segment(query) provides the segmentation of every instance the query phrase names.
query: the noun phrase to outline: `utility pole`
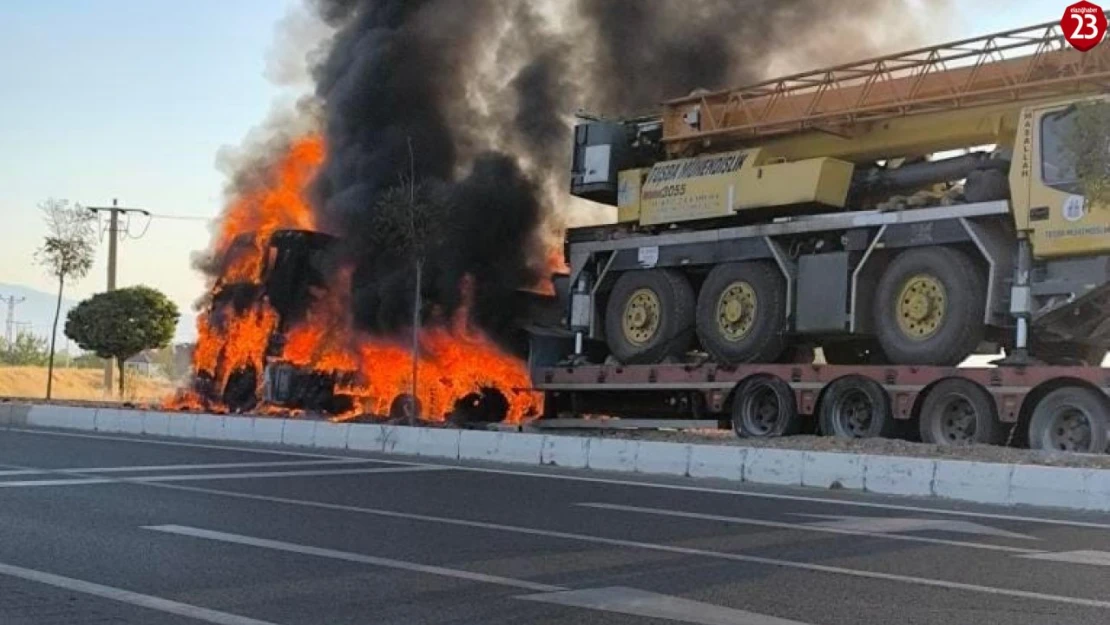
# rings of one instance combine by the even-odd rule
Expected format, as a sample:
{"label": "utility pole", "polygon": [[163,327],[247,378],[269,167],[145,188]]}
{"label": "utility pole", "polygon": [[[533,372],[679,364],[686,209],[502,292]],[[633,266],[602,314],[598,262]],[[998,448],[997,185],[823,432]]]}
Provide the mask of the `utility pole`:
{"label": "utility pole", "polygon": [[[150,212],[144,209],[118,207],[118,199],[113,199],[111,207],[87,207],[91,212],[98,214],[106,211],[109,215],[109,225],[108,229],[109,243],[107,275],[107,292],[116,290],[118,237],[119,231],[119,215],[130,213],[138,213],[150,217]],[[105,365],[104,378],[106,393],[111,393],[113,388],[114,364],[114,359],[108,359]]]}
{"label": "utility pole", "polygon": [[4,297],[0,297],[0,301],[5,301],[7,305],[6,330],[6,337],[9,353],[13,351],[16,334],[15,329],[16,322],[15,319],[15,306],[25,301],[26,297],[18,297],[11,295]]}

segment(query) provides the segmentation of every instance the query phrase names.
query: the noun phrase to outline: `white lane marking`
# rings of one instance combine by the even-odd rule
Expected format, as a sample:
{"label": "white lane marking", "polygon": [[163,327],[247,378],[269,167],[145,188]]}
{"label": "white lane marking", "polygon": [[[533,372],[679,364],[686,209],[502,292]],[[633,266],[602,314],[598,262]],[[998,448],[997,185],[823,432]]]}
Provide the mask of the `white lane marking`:
{"label": "white lane marking", "polygon": [[1102,523],[1017,515],[978,512],[920,506],[881,503],[798,495],[759,492],[736,489],[691,486],[621,479],[592,477],[551,473],[450,465],[461,471],[561,480],[690,492],[773,500],[825,504],[830,505],[915,512],[931,514],[1035,523],[1104,530],[1110,530],[1110,523]]}
{"label": "white lane marking", "polygon": [[801,625],[805,624],[641,590],[621,587],[579,590],[569,590],[565,587],[505,577],[336,550],[192,527],[172,525],[144,526],[146,530],[233,544],[243,545],[291,553],[358,563],[524,589],[540,593],[515,597],[519,599],[634,615],[667,619],[700,625]]}
{"label": "white lane marking", "polygon": [[410,571],[506,586],[540,592],[547,592],[565,590],[563,587],[480,573],[335,550],[203,529],[176,525],[143,526],[142,529],[221,542],[244,545],[273,550],[371,565],[388,568]]}
{"label": "white lane marking", "polygon": [[[1021,554],[1042,553],[1042,550],[933,538],[892,534],[879,531],[872,531],[860,528],[827,526],[820,524],[792,523],[771,521],[767,520],[670,510],[614,504],[586,502],[575,504],[584,507],[615,511],[647,514],[663,516],[739,524],[744,525],[801,531],[809,531],[836,534],[875,537],[894,540],[1008,552]],[[942,520],[937,523],[949,523]]]}
{"label": "white lane marking", "polygon": [[273,623],[177,602],[161,598],[30,569],[0,563],[0,575],[5,575],[43,584],[74,592],[95,596],[152,610],[219,625],[276,625]]}
{"label": "white lane marking", "polygon": [[400,473],[450,471],[451,467],[431,466],[400,466],[394,467],[307,470],[303,471],[263,472],[211,474],[146,476],[130,478],[117,478],[122,482],[135,482],[144,483],[216,480],[239,479],[257,479],[295,477],[333,476],[352,475]]}
{"label": "white lane marking", "polygon": [[195,464],[116,466],[108,467],[74,468],[36,468],[6,471],[0,471],[0,477],[54,474],[104,474],[133,472],[137,473],[244,468],[266,468],[352,464],[369,463],[381,463],[377,461],[354,458],[348,459],[305,460],[262,462]]}
{"label": "white lane marking", "polygon": [[19,476],[34,475],[44,473],[44,471],[35,470],[31,469],[32,470],[20,470],[0,471],[0,477]]}
{"label": "white lane marking", "polygon": [[829,520],[805,524],[808,526],[852,530],[878,534],[924,531],[934,531],[972,534],[1026,540],[1039,540],[1038,538],[966,521],[942,519],[883,517],[870,517],[792,513],[793,515]]}
{"label": "white lane marking", "polygon": [[770,558],[627,540],[510,525],[359,507],[205,488],[166,484],[149,484],[147,486],[244,499],[363,514],[380,517],[422,521],[441,524],[509,532],[527,535],[566,539],[583,542],[737,561],[795,569],[934,587],[1084,606],[1110,609],[1110,601],[1104,601],[985,586],[928,578],[923,578]]}
{"label": "white lane marking", "polygon": [[399,466],[387,467],[288,471],[195,474],[191,475],[169,475],[105,478],[79,478],[44,480],[0,481],[0,488],[17,488],[84,485],[168,482],[240,479],[255,479],[352,475],[438,471],[450,471],[451,467],[435,466]]}
{"label": "white lane marking", "polygon": [[517,599],[567,606],[592,609],[650,618],[664,619],[701,625],[807,625],[803,623],[750,612],[627,587],[608,587],[594,589],[576,590],[521,596]]}
{"label": "white lane marking", "polygon": [[[882,503],[754,491],[650,482],[634,480],[583,476],[557,473],[481,467],[435,461],[411,462],[400,460],[366,458],[367,461],[400,465],[421,466],[433,465],[448,466],[458,471],[547,479],[692,492],[784,501],[791,501],[853,507],[904,511],[930,514],[1013,521],[1104,530],[1110,530],[1110,523],[1089,522],[1045,517],[990,513],[907,505]],[[108,436],[18,428],[10,428],[6,431],[45,435],[110,440],[142,444],[166,445],[182,447],[286,455],[300,457],[336,459],[362,457],[319,454],[276,450],[269,448],[228,446],[115,436]]]}
{"label": "white lane marking", "polygon": [[1044,553],[1027,555],[1020,557],[1046,561],[1051,561],[1067,563],[1110,567],[1110,552],[1094,550],[1078,550],[1073,551],[1054,553]]}
{"label": "white lane marking", "polygon": [[[115,441],[142,444],[149,444],[188,448],[221,450],[260,454],[281,455],[293,457],[298,457],[324,459],[343,459],[352,457],[307,452],[289,451],[265,447],[252,447],[208,444],[145,438],[135,438],[123,436],[102,435],[12,427],[3,431],[48,436]],[[386,460],[366,460],[374,462],[391,462]]]}
{"label": "white lane marking", "polygon": [[109,478],[71,478],[67,479],[39,480],[13,481],[8,481],[0,482],[0,488],[52,487],[61,486],[86,485],[91,485],[113,483],[119,483],[122,481]]}
{"label": "white lane marking", "polygon": [[252,468],[268,468],[310,466],[321,466],[345,464],[355,464],[373,462],[382,462],[357,458],[346,459],[304,460],[261,462],[159,465],[137,466],[125,466],[82,468],[45,469],[41,472],[107,474],[133,472],[139,473],[146,472],[160,472],[202,470]]}

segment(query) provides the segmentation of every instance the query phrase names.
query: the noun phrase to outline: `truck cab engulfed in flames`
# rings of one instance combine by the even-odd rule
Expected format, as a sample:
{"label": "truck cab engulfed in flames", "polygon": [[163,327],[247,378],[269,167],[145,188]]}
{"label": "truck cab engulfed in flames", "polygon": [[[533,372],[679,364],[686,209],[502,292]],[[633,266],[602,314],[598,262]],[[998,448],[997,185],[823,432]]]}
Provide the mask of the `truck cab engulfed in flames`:
{"label": "truck cab engulfed in flames", "polygon": [[[289,340],[300,326],[311,325],[314,305],[327,299],[340,263],[335,251],[340,240],[332,235],[304,229],[281,229],[270,234],[259,254],[257,233],[242,234],[224,252],[222,261],[226,268],[247,258],[260,261],[248,270],[225,272],[231,279],[216,285],[208,310],[214,327],[225,322],[220,313],[233,310],[239,318],[253,314],[268,318],[261,361],[237,364],[231,372],[197,372],[193,391],[204,400],[236,413],[258,410],[319,413],[345,416],[360,415],[363,408],[349,390],[358,388],[359,377],[368,374],[356,364],[336,367],[334,363],[306,362]],[[553,276],[552,288],[520,289],[512,306],[520,313],[500,342],[512,356],[523,362],[530,355],[529,335],[559,328],[566,296],[567,275]],[[446,417],[457,423],[502,421],[509,410],[508,390],[486,385],[460,397]],[[412,396],[399,387],[395,397],[380,398],[389,409],[368,418],[403,418],[413,413]]]}

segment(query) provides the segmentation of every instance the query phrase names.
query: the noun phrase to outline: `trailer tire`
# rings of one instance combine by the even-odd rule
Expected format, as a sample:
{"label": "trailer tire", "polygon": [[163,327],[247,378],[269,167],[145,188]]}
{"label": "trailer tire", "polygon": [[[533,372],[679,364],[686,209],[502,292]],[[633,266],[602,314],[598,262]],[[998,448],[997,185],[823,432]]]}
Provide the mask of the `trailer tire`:
{"label": "trailer tire", "polygon": [[757,375],[743,381],[735,389],[732,404],[732,428],[740,438],[770,438],[793,435],[800,432],[802,424],[797,408],[795,395],[790,386],[780,378],[772,375]]}
{"label": "trailer tire", "polygon": [[981,271],[965,253],[950,247],[924,247],[910,249],[899,254],[885,270],[878,284],[874,305],[874,316],[878,338],[883,351],[892,363],[944,366],[955,366],[972,353],[982,340],[984,332],[985,282]]}
{"label": "trailer tire", "polygon": [[890,437],[897,433],[898,426],[894,418],[890,399],[887,393],[880,384],[868,378],[853,375],[837,379],[826,387],[821,398],[818,413],[822,434],[844,438],[861,438]]}
{"label": "trailer tire", "polygon": [[941,381],[930,389],[922,402],[919,417],[919,425],[921,440],[926,443],[947,446],[963,443],[977,443],[997,445],[1003,442],[1004,430],[998,419],[995,402],[983,388],[969,380],[954,378]]}
{"label": "trailer tire", "polygon": [[1107,451],[1108,429],[1110,425],[1110,412],[1106,399],[1099,393],[1091,389],[1077,386],[1066,386],[1048,393],[1034,406],[1029,425],[1029,443],[1031,449],[1046,451],[1067,451],[1083,453],[1103,453]]}
{"label": "trailer tire", "polygon": [[690,283],[682,273],[668,269],[627,271],[618,278],[607,302],[605,321],[606,341],[612,355],[623,364],[658,364],[670,357],[680,356],[690,349],[694,336],[694,317],[695,297]]}
{"label": "trailer tire", "polygon": [[703,283],[698,296],[696,315],[697,334],[702,346],[716,361],[728,364],[758,362],[776,362],[786,348],[786,286],[780,270],[772,263],[757,261],[721,264],[713,268]]}

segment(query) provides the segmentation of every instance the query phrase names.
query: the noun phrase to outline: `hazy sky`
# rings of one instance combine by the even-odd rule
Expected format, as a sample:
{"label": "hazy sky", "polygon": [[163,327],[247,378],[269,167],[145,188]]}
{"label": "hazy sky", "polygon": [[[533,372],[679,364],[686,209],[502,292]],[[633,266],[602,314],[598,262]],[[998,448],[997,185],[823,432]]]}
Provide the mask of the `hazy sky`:
{"label": "hazy sky", "polygon": [[[121,205],[144,207],[156,213],[209,218],[219,213],[223,198],[224,176],[214,167],[220,146],[236,146],[250,129],[264,119],[276,99],[289,93],[268,82],[264,75],[277,24],[300,0],[0,0],[0,162],[0,282],[17,283],[49,291],[55,286],[31,260],[44,232],[36,204],[50,196],[90,205],[106,205],[118,197]],[[208,245],[208,226],[204,221],[154,220],[142,238],[121,242],[119,285],[143,283],[163,290],[186,310],[204,288],[201,279],[190,269],[189,254]],[[936,42],[1059,18],[1068,1],[954,2],[953,30],[937,33]],[[68,291],[71,298],[80,298],[104,288],[106,246],[102,246],[91,275]],[[131,234],[140,234],[147,221],[141,218],[132,221]]]}
{"label": "hazy sky", "polygon": [[[18,283],[50,291],[54,285],[30,259],[44,232],[37,203],[50,195],[89,205],[106,205],[118,197],[121,205],[145,207],[156,213],[198,217],[216,216],[222,203],[223,176],[215,167],[215,156],[221,145],[234,145],[263,118],[280,92],[263,77],[276,25],[294,0],[191,0],[182,3],[163,0],[3,0],[0,4],[0,86],[0,212],[4,219],[0,237],[0,282]],[[119,285],[145,283],[164,291],[185,308],[201,293],[202,281],[190,270],[189,253],[206,246],[209,228],[205,221],[155,220],[141,239],[121,241],[119,265]],[[91,275],[68,292],[76,298],[105,288],[106,246],[102,246]],[[146,219],[134,219],[130,230],[137,236],[146,224]]]}

